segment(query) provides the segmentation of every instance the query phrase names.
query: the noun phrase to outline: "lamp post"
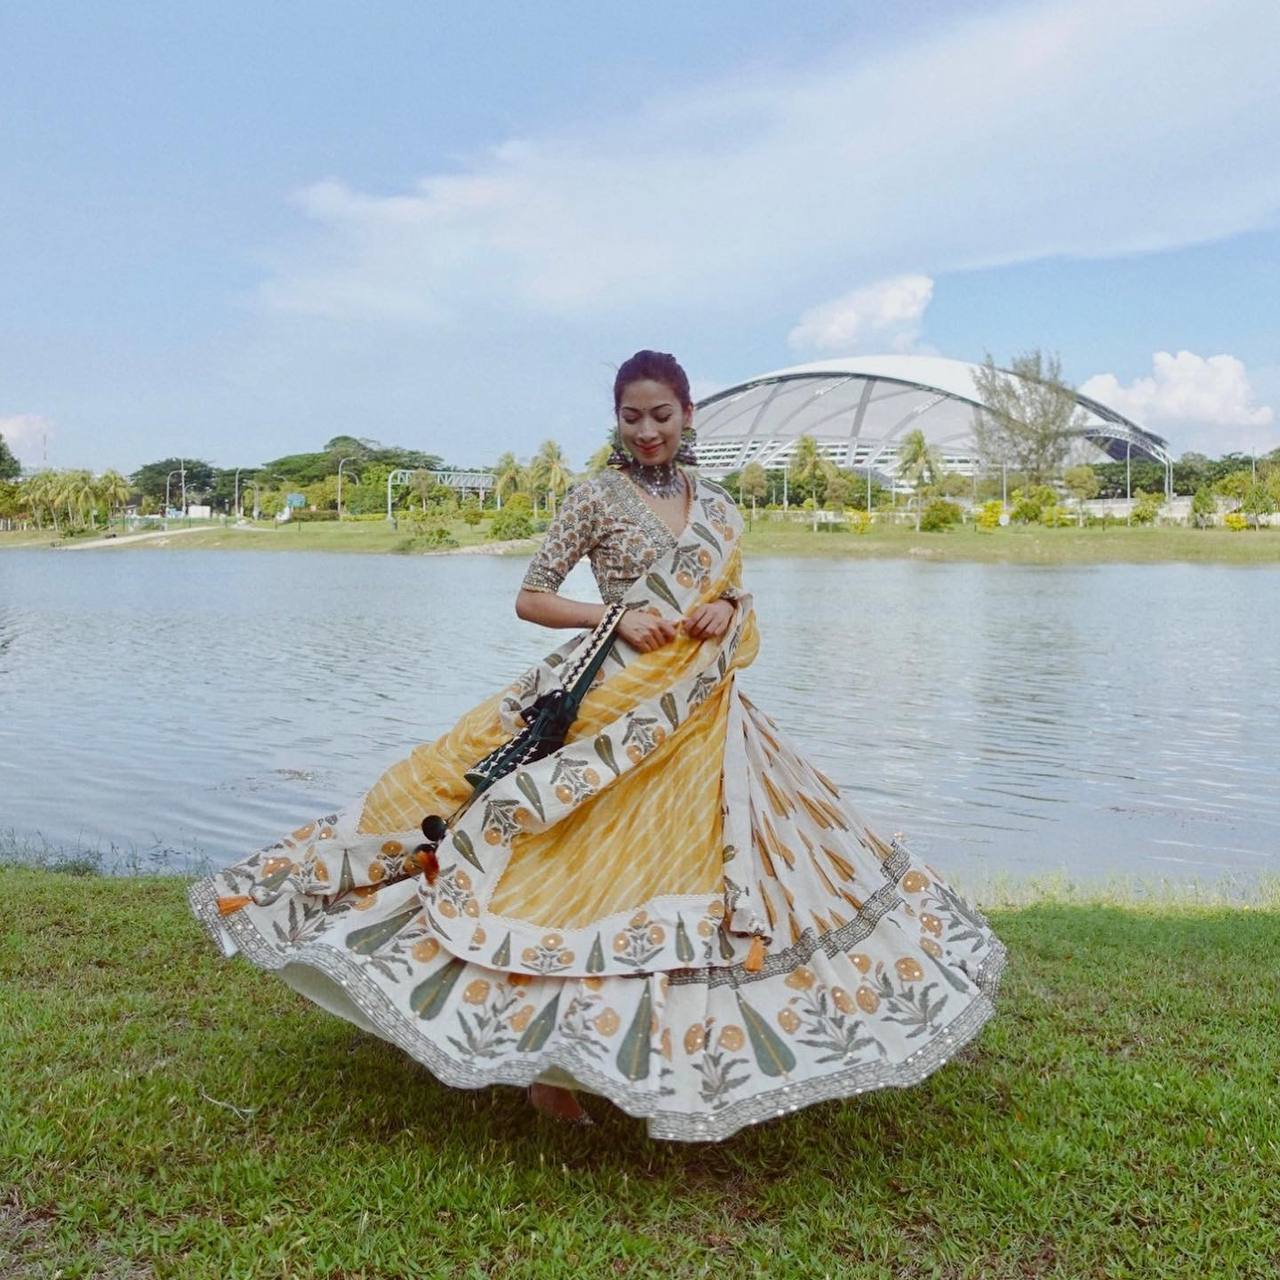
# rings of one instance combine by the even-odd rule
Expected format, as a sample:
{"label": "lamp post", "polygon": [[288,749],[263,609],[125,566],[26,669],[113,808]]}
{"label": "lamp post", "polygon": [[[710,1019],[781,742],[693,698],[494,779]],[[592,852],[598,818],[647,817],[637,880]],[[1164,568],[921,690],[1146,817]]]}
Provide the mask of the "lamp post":
{"label": "lamp post", "polygon": [[354,456],[340,459],[337,477],[337,506],[338,520],[341,521],[342,517],[342,504],[341,506],[342,491],[343,467],[347,461],[359,460]]}
{"label": "lamp post", "polygon": [[1132,441],[1126,441],[1126,500],[1131,502],[1131,453]]}
{"label": "lamp post", "polygon": [[1002,462],[1002,508],[1007,509],[1008,502],[1007,491],[1007,459]]}
{"label": "lamp post", "polygon": [[242,514],[240,507],[239,496],[240,473],[242,468],[238,466],[235,470],[233,508],[237,519],[241,518]]}
{"label": "lamp post", "polygon": [[170,471],[166,477],[165,502],[165,519],[167,520],[170,507],[170,483],[173,476],[180,473],[182,469],[178,468]]}

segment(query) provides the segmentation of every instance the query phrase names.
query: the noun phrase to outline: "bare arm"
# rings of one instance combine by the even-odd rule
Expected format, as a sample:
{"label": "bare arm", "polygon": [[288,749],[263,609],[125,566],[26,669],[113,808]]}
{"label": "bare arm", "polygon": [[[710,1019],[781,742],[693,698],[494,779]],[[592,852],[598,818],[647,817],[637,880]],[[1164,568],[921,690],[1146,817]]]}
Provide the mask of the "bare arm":
{"label": "bare arm", "polygon": [[547,627],[560,628],[593,629],[605,615],[605,605],[570,600],[551,592],[522,588],[516,596],[515,611],[519,618]]}

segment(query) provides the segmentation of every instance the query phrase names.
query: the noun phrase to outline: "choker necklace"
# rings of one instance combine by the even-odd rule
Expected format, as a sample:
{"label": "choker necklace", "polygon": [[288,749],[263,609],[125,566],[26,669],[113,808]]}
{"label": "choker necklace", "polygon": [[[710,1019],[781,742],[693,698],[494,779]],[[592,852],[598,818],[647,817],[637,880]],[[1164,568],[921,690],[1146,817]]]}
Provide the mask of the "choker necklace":
{"label": "choker necklace", "polygon": [[684,489],[681,469],[673,462],[650,465],[632,461],[627,466],[627,472],[633,480],[649,493],[662,498],[673,497],[683,493]]}

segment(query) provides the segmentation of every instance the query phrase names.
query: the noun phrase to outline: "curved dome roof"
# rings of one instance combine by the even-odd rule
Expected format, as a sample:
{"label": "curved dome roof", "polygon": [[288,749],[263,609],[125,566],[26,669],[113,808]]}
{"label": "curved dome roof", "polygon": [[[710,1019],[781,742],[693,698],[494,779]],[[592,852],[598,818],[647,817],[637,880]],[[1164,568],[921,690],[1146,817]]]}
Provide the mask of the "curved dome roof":
{"label": "curved dome roof", "polygon": [[[974,374],[981,366],[934,356],[888,355],[817,361],[762,374],[702,399],[697,406],[698,453],[706,471],[723,474],[753,461],[780,466],[801,434],[813,436],[823,453],[841,466],[889,470],[901,437],[914,428],[921,428],[948,468],[970,472],[980,463],[974,435],[974,411],[983,407]],[[1076,455],[1091,460],[1123,459],[1127,452],[1165,462],[1171,461],[1165,441],[1107,406],[1076,393],[1083,419]]]}

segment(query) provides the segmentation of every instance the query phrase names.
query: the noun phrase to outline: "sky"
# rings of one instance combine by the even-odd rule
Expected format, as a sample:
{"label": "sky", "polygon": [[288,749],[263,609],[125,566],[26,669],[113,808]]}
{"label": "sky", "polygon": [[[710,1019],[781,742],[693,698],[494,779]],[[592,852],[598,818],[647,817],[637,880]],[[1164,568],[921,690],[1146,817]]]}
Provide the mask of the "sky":
{"label": "sky", "polygon": [[700,396],[768,370],[827,357],[909,351],[1000,363],[1034,347],[1059,354],[1069,381],[1167,438],[1176,453],[1280,448],[1280,7],[1275,0],[954,0],[648,3],[371,0],[174,5],[170,0],[0,0],[0,432],[25,464],[124,470],[170,455],[248,466],[349,434],[436,453],[455,465],[489,465],[506,449],[526,458],[551,437],[580,465],[610,430],[613,368],[641,346],[676,352]]}

